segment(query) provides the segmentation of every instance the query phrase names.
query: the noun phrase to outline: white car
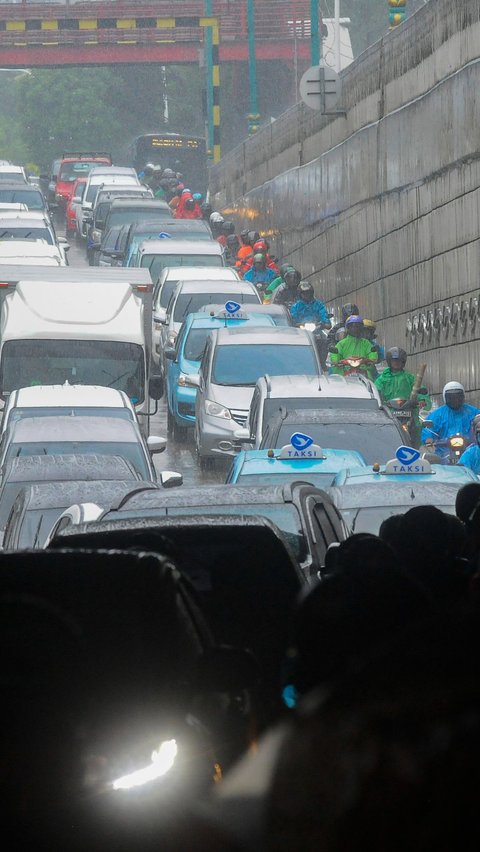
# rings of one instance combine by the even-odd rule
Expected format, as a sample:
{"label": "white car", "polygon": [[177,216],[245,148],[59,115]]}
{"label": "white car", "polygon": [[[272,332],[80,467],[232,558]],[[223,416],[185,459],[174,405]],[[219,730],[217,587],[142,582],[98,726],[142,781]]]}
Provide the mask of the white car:
{"label": "white car", "polygon": [[142,186],[134,169],[123,167],[106,166],[104,167],[96,167],[91,170],[85,188],[82,199],[82,204],[76,210],[76,221],[77,231],[80,236],[86,237],[87,229],[93,217],[93,207],[97,193],[100,188],[104,190],[118,186],[126,187],[127,186]]}
{"label": "white car", "polygon": [[90,416],[105,416],[125,419],[137,422],[135,409],[126,393],[117,389],[92,385],[72,385],[67,382],[62,385],[39,385],[21,388],[10,393],[4,410],[1,428],[2,435],[11,424],[27,417],[42,417],[59,415]]}
{"label": "white car", "polygon": [[28,210],[13,213],[0,219],[0,240],[43,240],[58,249],[65,265],[67,265],[66,254],[70,247],[67,239],[63,237],[57,237],[49,215],[45,211],[33,210]]}
{"label": "white car", "polygon": [[25,266],[66,266],[66,262],[64,254],[57,245],[49,245],[45,240],[4,240],[0,242],[0,264],[7,264],[10,266],[20,265]]}
{"label": "white car", "polygon": [[0,182],[17,183],[28,183],[25,171],[22,167],[10,164],[0,165]]}
{"label": "white car", "polygon": [[23,212],[28,210],[28,206],[24,203],[20,202],[6,202],[0,201],[0,217],[6,214],[10,214],[13,212]]}

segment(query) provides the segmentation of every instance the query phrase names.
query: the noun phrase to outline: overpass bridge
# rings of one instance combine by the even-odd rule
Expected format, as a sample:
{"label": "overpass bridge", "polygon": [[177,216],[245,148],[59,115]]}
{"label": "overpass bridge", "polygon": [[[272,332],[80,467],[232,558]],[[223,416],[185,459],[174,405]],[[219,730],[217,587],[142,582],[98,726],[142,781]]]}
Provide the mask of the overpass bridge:
{"label": "overpass bridge", "polygon": [[300,103],[222,159],[211,171],[211,189],[214,205],[241,221],[269,233],[279,256],[292,261],[314,285],[317,293],[338,311],[341,303],[357,302],[365,316],[377,321],[380,334],[387,346],[399,345],[408,351],[410,367],[427,362],[426,382],[437,395],[447,380],[461,380],[475,403],[480,404],[480,54],[480,3],[476,0],[430,0],[407,21],[370,48],[342,73],[344,117],[321,116]]}
{"label": "overpass bridge", "polygon": [[[204,14],[204,0],[105,0],[65,4],[45,2],[30,3],[25,1],[21,3],[0,3],[0,64],[4,67],[28,67],[70,65],[95,65],[154,62],[163,63],[198,63],[204,40],[204,27],[198,25]],[[278,59],[293,63],[308,61],[310,53],[310,0],[255,0],[256,53],[258,61]],[[211,16],[219,22],[219,62],[245,62],[248,58],[247,0],[212,0]]]}

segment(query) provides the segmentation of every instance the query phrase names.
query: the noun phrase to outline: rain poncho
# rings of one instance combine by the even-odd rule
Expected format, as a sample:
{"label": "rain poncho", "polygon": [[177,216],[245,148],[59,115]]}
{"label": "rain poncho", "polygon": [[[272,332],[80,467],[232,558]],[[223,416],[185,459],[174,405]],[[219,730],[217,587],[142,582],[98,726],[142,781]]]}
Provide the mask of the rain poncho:
{"label": "rain poncho", "polygon": [[428,438],[444,440],[453,435],[460,434],[470,441],[472,440],[471,427],[471,423],[476,414],[480,413],[479,409],[469,404],[465,403],[460,409],[454,410],[445,404],[436,409],[429,415],[429,419],[432,423],[432,428],[423,428],[421,438],[423,444]]}

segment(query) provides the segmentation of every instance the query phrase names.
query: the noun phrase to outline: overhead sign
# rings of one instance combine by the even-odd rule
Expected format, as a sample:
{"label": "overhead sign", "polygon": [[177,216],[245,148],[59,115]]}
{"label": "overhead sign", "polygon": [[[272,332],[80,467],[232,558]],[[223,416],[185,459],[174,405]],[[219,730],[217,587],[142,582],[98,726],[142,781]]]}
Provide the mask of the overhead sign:
{"label": "overhead sign", "polygon": [[335,112],[335,108],[340,98],[341,92],[341,85],[339,76],[335,70],[327,66],[318,65],[316,66],[311,66],[302,76],[299,87],[300,96],[304,103],[311,108],[319,111],[324,114]]}

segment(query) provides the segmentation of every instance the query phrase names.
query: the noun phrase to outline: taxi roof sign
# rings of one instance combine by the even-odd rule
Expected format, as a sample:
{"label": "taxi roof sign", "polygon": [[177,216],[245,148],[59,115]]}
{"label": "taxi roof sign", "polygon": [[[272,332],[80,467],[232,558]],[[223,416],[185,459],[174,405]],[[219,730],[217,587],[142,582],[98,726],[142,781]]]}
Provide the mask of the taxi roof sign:
{"label": "taxi roof sign", "polygon": [[325,459],[326,457],[321,447],[313,443],[313,438],[300,432],[292,434],[289,444],[285,445],[281,448],[280,452],[276,457],[277,459],[292,460],[304,460]]}
{"label": "taxi roof sign", "polygon": [[226,313],[230,315],[234,314],[238,314],[241,309],[241,304],[235,301],[231,300],[225,303],[224,309]]}
{"label": "taxi roof sign", "polygon": [[402,463],[396,458],[392,459],[386,463],[383,475],[409,475],[413,474],[420,475],[433,475],[434,472],[430,463],[426,458],[420,458],[420,453],[416,461],[408,463]]}

